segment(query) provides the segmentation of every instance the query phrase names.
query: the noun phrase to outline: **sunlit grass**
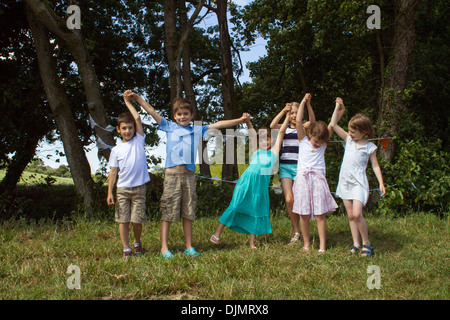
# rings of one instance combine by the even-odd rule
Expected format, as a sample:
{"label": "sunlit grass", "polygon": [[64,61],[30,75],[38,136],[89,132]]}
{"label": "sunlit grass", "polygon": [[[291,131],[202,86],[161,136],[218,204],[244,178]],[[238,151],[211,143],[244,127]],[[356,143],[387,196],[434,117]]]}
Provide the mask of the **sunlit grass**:
{"label": "sunlit grass", "polygon": [[[290,223],[287,217],[277,216],[272,218],[273,234],[257,237],[258,250],[250,251],[248,244],[248,237],[225,228],[219,245],[210,244],[209,238],[217,226],[217,218],[200,218],[194,222],[193,244],[202,255],[198,258],[187,257],[182,252],[184,245],[182,223],[173,224],[170,235],[170,247],[176,258],[165,260],[160,257],[159,221],[150,221],[144,226],[143,243],[146,254],[140,258],[133,258],[127,262],[122,261],[120,243],[117,224],[111,221],[82,219],[53,221],[43,220],[36,224],[21,220],[8,220],[1,223],[0,246],[0,299],[248,299],[449,299],[448,232],[448,220],[431,215],[419,213],[407,217],[393,218],[367,215],[370,235],[376,254],[371,258],[349,255],[348,250],[351,240],[346,216],[331,216],[327,221],[328,249],[324,255],[317,254],[318,238],[314,222],[311,231],[314,250],[308,253],[301,252],[302,243],[287,247],[290,233]],[[66,283],[70,275],[65,272],[70,264],[77,265],[80,269],[81,290],[68,290]],[[381,288],[369,290],[367,286],[368,275],[367,268],[371,265],[379,266],[381,273]]]}

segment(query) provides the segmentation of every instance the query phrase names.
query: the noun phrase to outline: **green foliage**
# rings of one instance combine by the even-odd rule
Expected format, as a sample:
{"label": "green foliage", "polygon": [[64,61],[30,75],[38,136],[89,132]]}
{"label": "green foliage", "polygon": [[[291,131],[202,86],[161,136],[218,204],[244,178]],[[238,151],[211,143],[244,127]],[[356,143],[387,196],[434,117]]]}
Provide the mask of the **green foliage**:
{"label": "green foliage", "polygon": [[61,165],[57,168],[46,167],[41,159],[38,158],[34,158],[30,163],[25,170],[29,172],[46,174],[46,175],[59,177],[70,178],[72,177],[70,171],[69,167],[65,165]]}
{"label": "green foliage", "polygon": [[379,202],[379,207],[375,210],[383,215],[391,212],[408,213],[412,211],[420,210],[443,214],[450,212],[450,172],[448,163],[449,153],[443,150],[441,141],[417,140],[405,141],[407,142],[395,141],[398,145],[397,155],[392,164],[380,159],[380,164],[387,189],[385,198]]}

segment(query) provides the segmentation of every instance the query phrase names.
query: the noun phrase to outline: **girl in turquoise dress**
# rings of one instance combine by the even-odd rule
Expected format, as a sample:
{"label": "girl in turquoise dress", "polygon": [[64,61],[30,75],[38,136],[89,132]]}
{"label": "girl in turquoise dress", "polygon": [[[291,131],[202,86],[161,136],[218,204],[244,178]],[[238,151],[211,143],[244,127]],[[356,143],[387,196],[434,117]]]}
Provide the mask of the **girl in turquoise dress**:
{"label": "girl in turquoise dress", "polygon": [[229,206],[219,219],[219,225],[215,233],[211,236],[210,241],[218,245],[221,232],[226,226],[235,231],[246,234],[250,234],[250,247],[252,250],[256,249],[255,242],[256,235],[271,233],[272,230],[269,218],[269,194],[268,190],[273,167],[278,160],[278,156],[284,134],[289,123],[289,117],[287,116],[279,132],[275,143],[272,148],[272,141],[271,132],[267,129],[260,129],[258,133],[259,139],[259,148],[257,151],[257,137],[249,119],[247,122],[253,154],[249,165],[239,179],[234,190],[231,202]]}

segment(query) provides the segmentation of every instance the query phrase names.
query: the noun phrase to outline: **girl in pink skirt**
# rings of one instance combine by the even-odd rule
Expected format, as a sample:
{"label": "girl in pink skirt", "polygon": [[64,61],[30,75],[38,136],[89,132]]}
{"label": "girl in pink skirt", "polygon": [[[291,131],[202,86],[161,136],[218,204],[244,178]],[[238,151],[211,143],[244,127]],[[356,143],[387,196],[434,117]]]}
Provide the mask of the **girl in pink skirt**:
{"label": "girl in pink skirt", "polygon": [[304,116],[304,107],[311,95],[307,94],[300,105],[297,116],[297,124],[296,128],[299,141],[298,165],[297,172],[293,187],[294,202],[293,207],[293,212],[300,215],[300,222],[304,243],[304,251],[310,250],[309,223],[310,219],[317,220],[317,226],[319,235],[320,245],[319,253],[324,253],[326,248],[326,225],[325,216],[339,208],[332,195],[325,177],[325,162],[324,153],[331,134],[326,123],[322,121],[312,121],[306,132],[301,124]]}

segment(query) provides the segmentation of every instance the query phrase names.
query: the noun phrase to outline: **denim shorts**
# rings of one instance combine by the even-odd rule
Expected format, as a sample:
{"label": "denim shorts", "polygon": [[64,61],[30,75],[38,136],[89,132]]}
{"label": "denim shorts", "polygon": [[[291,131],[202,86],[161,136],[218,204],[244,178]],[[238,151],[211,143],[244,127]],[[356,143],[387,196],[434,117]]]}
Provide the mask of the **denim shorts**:
{"label": "denim shorts", "polygon": [[290,164],[280,163],[279,168],[279,177],[280,181],[282,178],[288,178],[292,180],[295,180],[296,175],[297,171],[297,164]]}

